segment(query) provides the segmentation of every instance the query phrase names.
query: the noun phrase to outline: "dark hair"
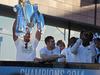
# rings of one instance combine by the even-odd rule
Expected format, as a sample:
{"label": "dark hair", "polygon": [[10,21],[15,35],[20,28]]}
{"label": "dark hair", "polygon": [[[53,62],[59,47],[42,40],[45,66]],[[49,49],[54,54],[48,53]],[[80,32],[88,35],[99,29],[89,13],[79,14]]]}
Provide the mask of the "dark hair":
{"label": "dark hair", "polygon": [[93,37],[93,33],[90,31],[83,30],[82,32],[81,30],[80,37],[82,39],[84,39],[83,36],[87,37],[86,38],[86,40],[91,41],[92,41]]}
{"label": "dark hair", "polygon": [[71,37],[69,40],[68,47],[70,46],[74,46],[72,45],[76,43],[74,42],[76,42],[78,38],[74,37]]}
{"label": "dark hair", "polygon": [[93,37],[93,33],[91,31],[87,31],[86,34],[86,35],[88,39],[88,40],[92,41]]}
{"label": "dark hair", "polygon": [[45,39],[45,43],[46,45],[48,41],[49,42],[50,39],[54,39],[54,37],[52,36],[47,36]]}

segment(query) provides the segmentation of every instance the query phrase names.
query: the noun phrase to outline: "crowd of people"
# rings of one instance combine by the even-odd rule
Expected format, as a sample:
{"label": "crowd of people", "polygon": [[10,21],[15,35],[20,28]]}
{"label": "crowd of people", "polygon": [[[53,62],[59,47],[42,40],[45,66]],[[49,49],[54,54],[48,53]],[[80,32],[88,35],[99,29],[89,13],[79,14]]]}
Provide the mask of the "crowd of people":
{"label": "crowd of people", "polygon": [[31,34],[33,33],[30,33],[27,29],[27,33],[24,35],[23,39],[18,37],[15,32],[16,24],[16,19],[13,25],[13,40],[14,40],[17,51],[16,57],[16,61],[28,61],[41,62],[43,61],[48,62],[46,61],[53,62],[67,62],[84,63],[100,63],[99,57],[100,55],[100,38],[97,38],[93,39],[93,33],[89,31],[82,31],[80,34],[80,38],[75,37],[71,37],[69,40],[67,48],[65,44],[62,40],[58,40],[56,44],[55,41],[55,40],[53,36],[47,36],[44,40],[44,41],[46,45],[45,47],[41,48],[40,53],[40,57],[42,58],[37,58],[36,55],[36,49],[41,38],[41,31],[38,31],[38,28],[35,35],[35,39],[34,40]]}

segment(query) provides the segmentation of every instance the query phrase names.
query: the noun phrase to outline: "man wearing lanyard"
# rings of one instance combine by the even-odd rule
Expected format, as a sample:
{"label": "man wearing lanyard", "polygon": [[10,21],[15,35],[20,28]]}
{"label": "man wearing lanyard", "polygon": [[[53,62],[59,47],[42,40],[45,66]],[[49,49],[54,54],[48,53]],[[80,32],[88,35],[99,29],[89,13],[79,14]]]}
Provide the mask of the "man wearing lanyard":
{"label": "man wearing lanyard", "polygon": [[16,61],[41,61],[38,59],[36,59],[36,49],[41,38],[41,32],[37,30],[35,35],[35,39],[32,38],[34,37],[32,37],[30,32],[28,30],[27,32],[23,37],[23,39],[17,36],[16,33],[15,28],[16,30],[16,19],[13,25],[13,40],[14,40],[17,51],[16,54]]}

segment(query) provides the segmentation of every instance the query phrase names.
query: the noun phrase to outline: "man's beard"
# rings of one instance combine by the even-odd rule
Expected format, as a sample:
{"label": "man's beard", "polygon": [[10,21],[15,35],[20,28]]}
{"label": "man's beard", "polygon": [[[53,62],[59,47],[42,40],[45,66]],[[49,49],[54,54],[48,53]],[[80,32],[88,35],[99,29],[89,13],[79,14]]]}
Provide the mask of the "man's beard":
{"label": "man's beard", "polygon": [[82,45],[86,47],[87,46],[90,44],[89,41],[84,41],[83,40]]}
{"label": "man's beard", "polygon": [[29,39],[24,39],[25,42],[29,42],[31,40]]}

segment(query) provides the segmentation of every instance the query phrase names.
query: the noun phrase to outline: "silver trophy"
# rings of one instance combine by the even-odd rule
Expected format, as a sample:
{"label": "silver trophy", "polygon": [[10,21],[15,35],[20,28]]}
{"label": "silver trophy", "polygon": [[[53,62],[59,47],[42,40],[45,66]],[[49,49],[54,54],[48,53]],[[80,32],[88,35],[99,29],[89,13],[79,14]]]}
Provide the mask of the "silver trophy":
{"label": "silver trophy", "polygon": [[25,2],[20,2],[22,0],[20,0],[18,5],[17,4],[14,8],[14,10],[17,14],[17,22],[16,29],[16,33],[18,36],[22,36],[26,34],[25,33],[28,31],[26,29],[28,28],[31,34],[32,28],[35,26],[33,25],[37,25],[39,31],[43,32],[44,30],[44,19],[43,15],[39,12],[38,7],[38,5],[36,4],[32,5],[29,0],[25,0]]}
{"label": "silver trophy", "polygon": [[26,27],[26,22],[24,18],[23,8],[21,4],[19,4],[14,7],[14,11],[17,12],[17,19],[16,30],[16,34],[19,36],[23,35],[26,31],[25,29]]}

